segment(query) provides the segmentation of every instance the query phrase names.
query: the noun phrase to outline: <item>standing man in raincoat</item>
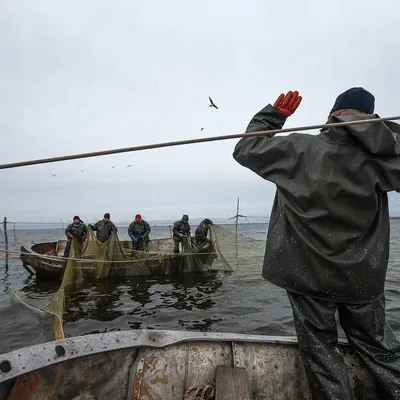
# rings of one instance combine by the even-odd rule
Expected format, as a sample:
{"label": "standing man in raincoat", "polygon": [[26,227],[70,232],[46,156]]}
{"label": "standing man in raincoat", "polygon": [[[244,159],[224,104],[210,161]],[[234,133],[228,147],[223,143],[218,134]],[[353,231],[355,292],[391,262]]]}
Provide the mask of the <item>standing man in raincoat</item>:
{"label": "standing man in raincoat", "polygon": [[[389,233],[390,225],[387,192],[400,190],[400,124],[381,122],[325,128],[317,135],[295,133],[287,136],[276,137],[269,135],[242,138],[235,147],[233,156],[238,163],[276,185],[277,189],[270,218],[262,277],[286,290],[292,307],[300,351],[314,399],[352,399],[353,395],[344,362],[337,348],[338,335],[335,316],[338,311],[340,323],[350,343],[374,379],[379,399],[391,400],[400,399],[400,342],[385,320],[385,300],[384,287],[389,254]],[[329,115],[329,123],[376,118],[373,95],[362,88],[351,88],[337,98]],[[281,94],[273,106],[269,104],[252,118],[246,132],[281,129],[287,118],[295,112],[302,99],[296,91]]]}
{"label": "standing man in raincoat", "polygon": [[74,216],[73,221],[73,223],[69,224],[66,229],[65,233],[68,239],[67,238],[67,243],[64,252],[64,257],[68,257],[71,245],[72,239],[76,238],[75,239],[81,244],[85,241],[87,232],[87,226],[81,220],[79,216]]}
{"label": "standing man in raincoat", "polygon": [[140,214],[137,214],[134,221],[129,225],[128,230],[128,234],[132,241],[132,250],[137,250],[141,242],[147,245],[149,241],[150,225],[144,220],[142,218]]}
{"label": "standing man in raincoat", "polygon": [[106,242],[110,237],[112,233],[113,232],[117,233],[118,229],[110,219],[110,215],[109,213],[105,213],[103,219],[97,222],[93,225],[89,225],[93,231],[96,231],[96,236],[98,240],[102,243]]}
{"label": "standing man in raincoat", "polygon": [[174,249],[174,253],[179,253],[179,244],[180,242],[183,246],[183,240],[187,240],[189,244],[191,241],[189,219],[188,215],[183,215],[182,219],[174,223],[172,231],[173,233]]}

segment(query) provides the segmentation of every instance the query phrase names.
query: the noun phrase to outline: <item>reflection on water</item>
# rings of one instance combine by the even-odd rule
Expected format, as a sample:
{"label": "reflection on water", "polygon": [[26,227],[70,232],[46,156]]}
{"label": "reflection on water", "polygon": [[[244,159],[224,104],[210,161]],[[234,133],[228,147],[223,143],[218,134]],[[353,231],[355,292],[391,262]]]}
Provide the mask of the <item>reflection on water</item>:
{"label": "reflection on water", "polygon": [[[144,279],[136,278],[101,281],[95,285],[86,283],[69,287],[67,291],[64,319],[66,333],[69,333],[69,326],[86,320],[104,322],[110,322],[122,317],[128,318],[128,327],[132,329],[141,329],[144,321],[162,315],[165,309],[167,314],[173,309],[177,311],[208,310],[216,305],[212,295],[222,286],[222,276],[217,273],[209,273],[205,274],[196,274],[172,278]],[[179,325],[183,327],[206,330],[211,327],[214,320],[207,317],[205,321],[179,320]],[[86,333],[94,333],[93,329]],[[214,321],[221,321],[219,317]]]}

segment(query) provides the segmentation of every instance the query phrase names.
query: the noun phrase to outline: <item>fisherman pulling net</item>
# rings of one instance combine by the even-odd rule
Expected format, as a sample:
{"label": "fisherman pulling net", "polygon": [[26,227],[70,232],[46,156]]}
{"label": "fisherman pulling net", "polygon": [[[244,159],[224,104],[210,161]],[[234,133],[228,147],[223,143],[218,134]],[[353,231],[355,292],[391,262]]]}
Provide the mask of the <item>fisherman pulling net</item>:
{"label": "fisherman pulling net", "polygon": [[[158,276],[213,271],[232,272],[250,261],[253,265],[263,258],[263,242],[241,236],[237,237],[234,232],[204,220],[205,226],[200,223],[198,233],[206,226],[208,235],[207,240],[200,240],[198,245],[195,238],[185,238],[181,243],[182,248],[179,254],[174,253],[175,244],[172,239],[154,239],[148,242],[142,241],[137,250],[132,250],[130,241],[119,241],[118,237],[116,232],[111,232],[108,240],[103,243],[98,239],[89,224],[86,233],[86,239],[84,243],[75,238],[71,238],[68,258],[46,255],[41,256],[42,261],[60,261],[65,263],[59,288],[50,299],[46,296],[46,301],[24,298],[9,288],[9,293],[12,299],[41,315],[47,323],[48,319],[54,320],[53,329],[47,329],[48,340],[64,338],[63,317],[65,302],[65,297],[75,292],[80,283],[87,281],[94,282],[117,276]],[[58,254],[63,254],[65,241],[59,241],[58,246]]]}

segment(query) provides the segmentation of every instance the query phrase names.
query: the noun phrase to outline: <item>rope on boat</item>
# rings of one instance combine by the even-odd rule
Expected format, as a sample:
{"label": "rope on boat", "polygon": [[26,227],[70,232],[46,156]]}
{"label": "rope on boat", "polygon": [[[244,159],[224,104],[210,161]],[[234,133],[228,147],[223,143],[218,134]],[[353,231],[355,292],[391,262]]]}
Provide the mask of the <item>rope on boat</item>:
{"label": "rope on boat", "polygon": [[234,134],[193,139],[160,143],[123,148],[100,151],[63,156],[18,162],[5,164],[0,164],[0,169],[7,169],[40,164],[56,162],[93,157],[152,149],[192,144],[209,142],[233,139],[244,137],[261,136],[267,134],[273,134],[319,129],[333,127],[353,125],[368,123],[374,123],[382,121],[396,120],[400,120],[400,116],[393,117],[387,117],[343,122],[331,123],[290,128],[286,128],[266,131],[259,131],[255,132]]}
{"label": "rope on boat", "polygon": [[187,390],[184,394],[183,400],[214,400],[215,398],[215,391],[214,387],[210,385],[205,385],[207,386],[192,387]]}
{"label": "rope on boat", "polygon": [[[94,262],[111,263],[126,263],[136,261],[138,262],[156,260],[158,259],[158,255],[168,255],[173,256],[176,254],[169,252],[139,252],[139,254],[143,254],[145,255],[149,254],[153,256],[152,258],[148,257],[142,259],[128,258],[125,260],[105,260],[76,258],[59,256],[45,255],[39,253],[35,253],[15,251],[0,249],[0,253],[12,254],[33,256],[38,257],[44,259],[56,261],[69,260],[92,263]],[[182,256],[183,255],[191,256],[196,255],[206,255],[215,254],[215,252],[197,252],[193,253],[185,252],[183,253],[178,253]]]}

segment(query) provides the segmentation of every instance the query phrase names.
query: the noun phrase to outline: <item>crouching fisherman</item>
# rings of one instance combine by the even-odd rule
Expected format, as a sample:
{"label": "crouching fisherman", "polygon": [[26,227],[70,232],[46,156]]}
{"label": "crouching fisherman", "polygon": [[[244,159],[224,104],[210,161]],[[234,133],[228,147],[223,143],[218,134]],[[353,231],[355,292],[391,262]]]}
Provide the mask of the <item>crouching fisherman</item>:
{"label": "crouching fisherman", "polygon": [[191,238],[190,234],[190,230],[189,219],[188,215],[183,215],[182,219],[174,223],[173,228],[174,253],[179,253],[179,243],[181,243],[185,240],[188,240],[189,244]]}
{"label": "crouching fisherman", "polygon": [[110,214],[105,212],[103,220],[101,220],[97,222],[93,225],[89,224],[89,225],[93,231],[96,231],[96,236],[98,240],[102,243],[105,243],[110,237],[112,233],[113,232],[117,233],[117,228],[114,224],[110,219]]}
{"label": "crouching fisherman", "polygon": [[211,241],[208,237],[209,230],[211,226],[212,224],[213,226],[213,221],[207,218],[200,223],[195,232],[195,236],[196,244],[199,246],[205,243],[211,243]]}
{"label": "crouching fisherman", "polygon": [[69,224],[66,229],[65,233],[68,239],[67,242],[64,253],[64,257],[68,257],[71,245],[72,239],[76,238],[75,239],[81,244],[85,241],[87,232],[87,226],[81,220],[79,216],[74,216],[73,221],[73,223]]}
{"label": "crouching fisherman", "polygon": [[137,214],[134,221],[129,225],[128,232],[129,237],[132,239],[132,250],[137,250],[140,244],[143,243],[146,245],[143,247],[147,248],[147,244],[149,241],[150,225],[144,220],[142,218],[140,214]]}

